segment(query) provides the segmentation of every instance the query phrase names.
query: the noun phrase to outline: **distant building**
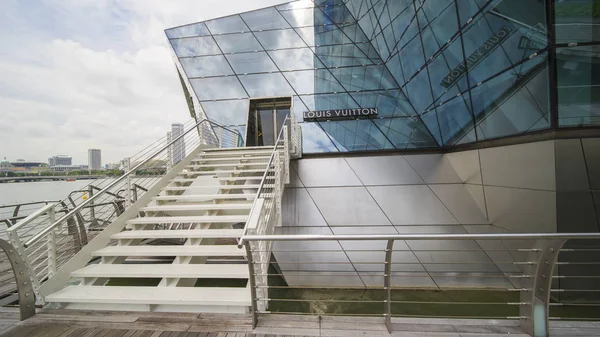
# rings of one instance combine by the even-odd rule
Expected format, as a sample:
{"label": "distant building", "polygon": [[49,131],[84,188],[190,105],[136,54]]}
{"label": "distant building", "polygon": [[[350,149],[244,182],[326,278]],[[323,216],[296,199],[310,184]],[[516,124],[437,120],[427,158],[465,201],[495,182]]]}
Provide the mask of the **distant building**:
{"label": "distant building", "polygon": [[5,156],[3,161],[2,159],[0,162],[0,172],[5,171],[10,171],[12,167],[12,166],[8,160],[7,160]]}
{"label": "distant building", "polygon": [[72,158],[71,156],[63,155],[55,155],[57,156],[50,157],[48,160],[48,165],[51,167],[59,165],[72,165]]}
{"label": "distant building", "polygon": [[52,167],[51,168],[52,171],[65,172],[76,171],[85,170],[89,169],[87,165],[56,165]]}
{"label": "distant building", "polygon": [[89,149],[88,152],[88,166],[90,170],[98,170],[102,169],[101,158],[101,150],[99,149]]}
{"label": "distant building", "polygon": [[[171,147],[172,160],[172,164],[175,165],[185,158],[185,143],[183,137],[176,141]],[[173,140],[180,136],[184,134],[184,125],[180,123],[173,123],[171,129],[171,136]]]}

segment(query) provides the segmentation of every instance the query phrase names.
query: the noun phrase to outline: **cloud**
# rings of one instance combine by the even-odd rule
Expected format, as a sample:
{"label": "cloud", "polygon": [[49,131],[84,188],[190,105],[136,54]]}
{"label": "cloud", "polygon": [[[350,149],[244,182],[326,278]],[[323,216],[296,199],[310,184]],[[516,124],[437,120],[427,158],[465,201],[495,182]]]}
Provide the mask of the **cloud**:
{"label": "cloud", "polygon": [[0,156],[13,160],[20,158],[43,161],[55,154],[70,154],[77,165],[87,163],[87,148],[102,148],[103,163],[114,162],[134,153],[164,135],[172,122],[185,122],[190,118],[164,32],[166,28],[284,2],[271,0],[196,0],[125,0],[116,2],[112,0],[41,0],[32,5],[29,1],[4,0],[0,14],[0,74]]}

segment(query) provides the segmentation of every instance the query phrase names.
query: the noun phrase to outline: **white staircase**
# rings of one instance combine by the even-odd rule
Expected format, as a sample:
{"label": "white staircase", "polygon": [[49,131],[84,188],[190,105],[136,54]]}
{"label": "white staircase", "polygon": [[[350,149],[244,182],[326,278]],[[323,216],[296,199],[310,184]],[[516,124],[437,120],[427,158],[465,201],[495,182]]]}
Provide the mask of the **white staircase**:
{"label": "white staircase", "polygon": [[[238,248],[237,241],[241,236],[274,147],[255,147],[230,149],[205,149],[191,155],[183,165],[173,168],[178,173],[164,178],[169,180],[152,195],[128,217],[126,212],[119,228],[110,233],[103,233],[107,243],[90,252],[91,262],[83,267],[70,272],[70,285],[45,297],[45,301],[59,304],[68,309],[158,311],[210,312],[221,313],[246,313],[251,305],[251,295],[249,287],[245,250]],[[275,174],[269,170],[266,176]]]}

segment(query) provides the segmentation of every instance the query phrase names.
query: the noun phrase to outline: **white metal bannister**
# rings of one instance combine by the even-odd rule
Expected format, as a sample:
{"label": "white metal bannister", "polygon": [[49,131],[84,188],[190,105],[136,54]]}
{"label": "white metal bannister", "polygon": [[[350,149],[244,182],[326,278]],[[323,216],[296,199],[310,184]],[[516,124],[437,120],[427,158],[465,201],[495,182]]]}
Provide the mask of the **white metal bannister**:
{"label": "white metal bannister", "polygon": [[[362,235],[253,235],[249,233],[242,238],[251,267],[250,284],[253,288],[253,324],[257,323],[259,316],[273,313],[380,317],[391,333],[395,317],[421,317],[510,319],[520,321],[519,331],[507,329],[507,333],[527,333],[534,337],[548,337],[551,319],[600,321],[600,271],[597,267],[600,259],[590,258],[590,254],[600,255],[600,233],[536,233],[466,234]],[[464,253],[484,252],[498,256],[487,262],[465,260],[442,263],[446,267],[435,272],[436,262],[426,261],[411,262],[395,258],[405,252],[425,254],[451,254],[458,250],[445,248],[444,244],[450,241],[477,242],[488,249],[463,248],[457,251]],[[419,286],[413,283],[424,278],[436,280],[452,279],[458,286]],[[405,298],[404,293],[418,290],[427,291],[435,290],[438,296],[425,299]],[[276,286],[260,281],[267,277],[294,278],[293,285]],[[276,263],[282,271],[270,272],[263,265],[273,264],[270,253],[282,253],[288,259],[278,259]],[[342,250],[337,249],[309,248],[317,241],[346,244]],[[475,298],[460,298],[444,297],[444,292],[470,291],[479,295]],[[334,258],[336,252],[345,255],[360,254],[371,258],[345,262]],[[354,277],[365,283],[364,287],[341,286],[340,279]],[[423,272],[406,272],[396,267],[415,265],[424,267]],[[475,272],[474,266],[493,265],[498,272]],[[311,298],[308,293],[323,289],[328,292],[329,298]],[[422,241],[435,242],[436,246],[424,246],[407,250],[405,242],[415,246]],[[453,265],[467,266],[470,271],[451,271]],[[346,297],[352,289],[358,289],[356,298]],[[558,268],[578,266],[578,272]],[[344,291],[344,297],[336,298],[337,290]],[[358,242],[371,241],[365,249]],[[299,304],[304,304],[305,311],[299,311]],[[589,280],[587,285],[581,284],[579,280]],[[349,249],[351,242],[359,249]],[[304,295],[291,295],[304,290]],[[572,294],[562,299],[559,294]],[[561,285],[560,280],[573,281]],[[371,292],[372,298],[366,295],[367,290]],[[320,309],[314,312],[312,304]],[[374,241],[380,249],[373,248]],[[319,256],[318,261],[309,257]],[[485,317],[487,311],[494,314]],[[329,269],[318,269],[325,265]],[[412,286],[403,285],[404,281]]]}
{"label": "white metal bannister", "polygon": [[[76,199],[84,201],[77,204],[71,196],[63,202],[48,204],[28,216],[6,230],[11,243],[19,253],[24,261],[39,302],[44,303],[38,291],[44,282],[60,272],[60,268],[84,246],[125,210],[128,203],[133,205],[132,195],[139,196],[149,190],[166,172],[167,151],[176,141],[185,142],[187,153],[191,153],[200,145],[239,147],[241,137],[239,133],[204,119],[200,121],[193,121],[185,124],[183,134],[168,142],[164,137],[131,158],[131,168],[118,177],[96,181],[87,187],[93,187],[76,192],[82,193],[82,197]],[[66,206],[72,203],[73,209]]]}

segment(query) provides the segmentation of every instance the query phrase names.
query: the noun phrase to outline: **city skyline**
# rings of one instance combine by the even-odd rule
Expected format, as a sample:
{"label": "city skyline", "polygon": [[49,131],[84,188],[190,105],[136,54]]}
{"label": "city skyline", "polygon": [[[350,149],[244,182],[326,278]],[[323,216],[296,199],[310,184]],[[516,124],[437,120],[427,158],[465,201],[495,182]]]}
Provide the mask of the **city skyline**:
{"label": "city skyline", "polygon": [[177,0],[166,2],[154,0],[129,0],[117,2],[101,1],[87,2],[50,0],[39,3],[16,1],[2,2],[0,14],[0,38],[3,42],[0,66],[3,75],[0,81],[0,103],[3,108],[3,118],[0,124],[0,144],[12,144],[0,148],[1,156],[46,162],[48,157],[57,153],[66,153],[73,156],[73,163],[87,163],[87,149],[96,147],[103,148],[105,162],[116,162],[127,156],[131,156],[166,133],[166,128],[174,120],[187,121],[189,114],[185,100],[181,100],[181,85],[175,71],[164,28],[225,15],[230,7],[248,10],[284,2],[271,0],[230,0],[225,7],[222,1],[212,0],[201,1]]}

